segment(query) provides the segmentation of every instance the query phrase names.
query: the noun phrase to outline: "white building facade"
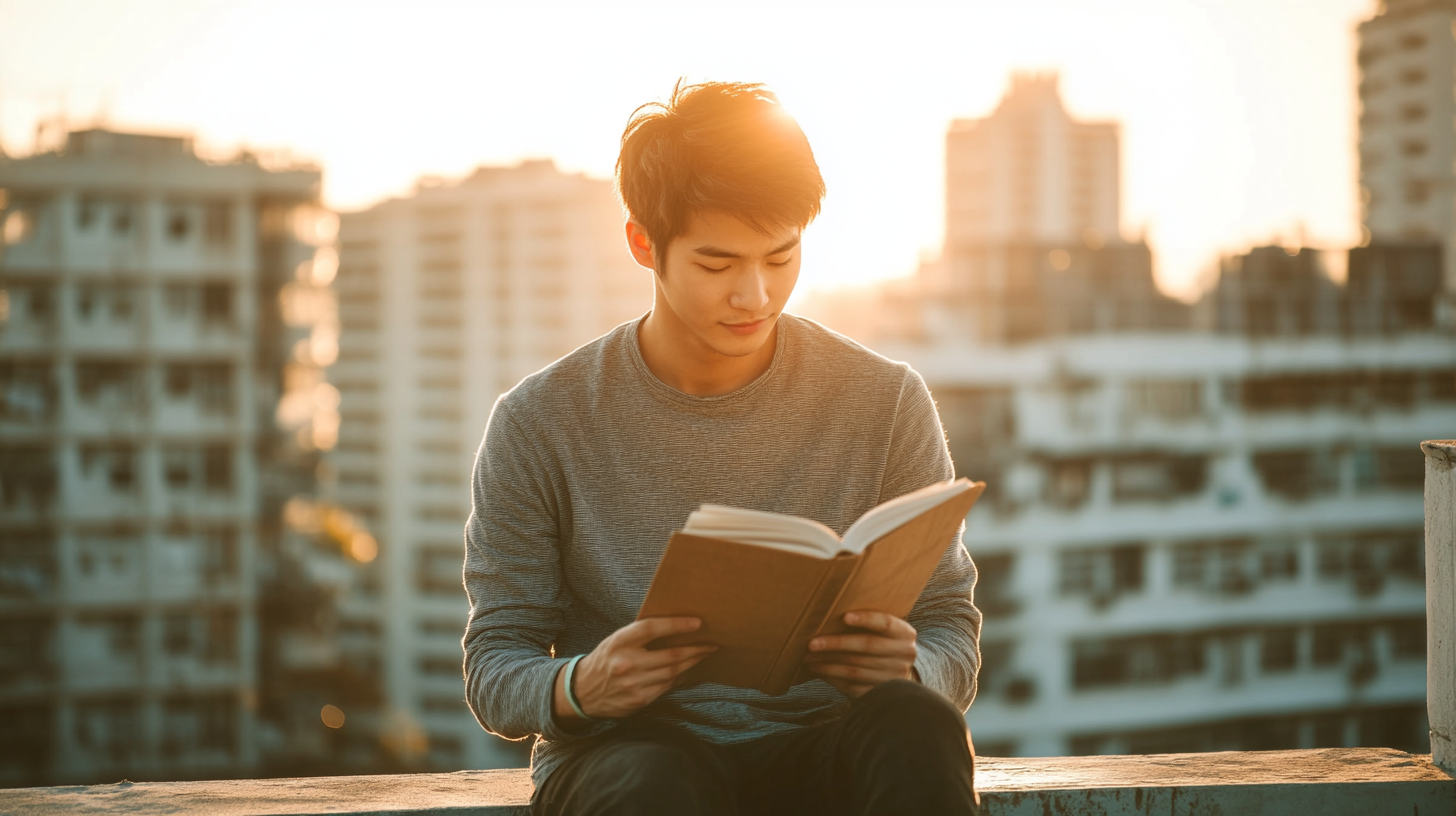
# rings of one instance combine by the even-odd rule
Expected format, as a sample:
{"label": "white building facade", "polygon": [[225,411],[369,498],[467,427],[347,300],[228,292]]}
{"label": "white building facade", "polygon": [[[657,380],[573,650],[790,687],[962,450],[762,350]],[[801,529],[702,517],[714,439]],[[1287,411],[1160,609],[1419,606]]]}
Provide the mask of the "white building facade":
{"label": "white building facade", "polygon": [[376,620],[383,671],[386,736],[409,762],[439,770],[524,765],[529,744],[508,744],[482,731],[463,702],[461,638],[469,609],[461,586],[462,534],[470,504],[468,477],[495,399],[525,376],[651,307],[651,272],[636,266],[625,249],[622,212],[608,181],[560,172],[548,161],[529,161],[513,167],[483,167],[459,182],[424,184],[411,195],[341,217],[340,266],[335,283],[341,332],[338,361],[328,375],[341,394],[339,439],[331,457],[336,501],[365,521],[378,539],[376,597],[363,597],[346,616]]}
{"label": "white building facade", "polygon": [[0,696],[0,722],[5,733],[0,784],[49,784],[134,779],[207,778],[246,772],[260,761],[255,733],[258,687],[255,573],[269,482],[282,444],[273,418],[294,333],[279,323],[276,291],[314,251],[295,235],[299,219],[316,213],[321,173],[313,167],[269,171],[247,156],[223,164],[202,161],[183,138],[89,130],[72,133],[63,149],[22,159],[0,159],[0,215],[6,240],[0,260]]}
{"label": "white building facade", "polygon": [[[1443,247],[1446,302],[1456,290],[1456,33],[1456,4],[1447,0],[1382,0],[1376,15],[1359,26],[1359,152],[1363,219],[1368,238],[1376,242],[1439,242]],[[1449,311],[1446,320],[1456,319]]]}
{"label": "white building facade", "polygon": [[947,135],[946,246],[1011,242],[1080,243],[1086,238],[1098,244],[1115,241],[1119,233],[1120,201],[1119,129],[1117,123],[1074,120],[1060,101],[1057,75],[1018,73],[995,111],[985,118],[953,120]]}
{"label": "white building facade", "polygon": [[965,541],[982,572],[976,599],[985,613],[981,691],[967,716],[979,751],[989,755],[1140,753],[1377,745],[1422,750],[1425,696],[1421,441],[1456,429],[1456,342],[1435,332],[1383,338],[1257,338],[1191,332],[1050,338],[1017,346],[886,345],[880,350],[915,364],[935,394],[959,472],[994,486],[969,517]]}

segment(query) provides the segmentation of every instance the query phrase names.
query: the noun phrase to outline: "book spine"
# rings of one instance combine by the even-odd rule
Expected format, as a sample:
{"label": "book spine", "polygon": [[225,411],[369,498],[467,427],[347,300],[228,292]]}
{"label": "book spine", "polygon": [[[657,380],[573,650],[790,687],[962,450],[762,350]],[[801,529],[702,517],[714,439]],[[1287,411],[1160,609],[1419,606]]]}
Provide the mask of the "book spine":
{"label": "book spine", "polygon": [[850,557],[838,557],[829,561],[792,630],[791,634],[758,689],[771,696],[783,695],[802,675],[807,679],[803,661],[807,654],[809,641],[826,623],[825,619],[836,606],[845,589],[849,585],[863,560],[863,554]]}

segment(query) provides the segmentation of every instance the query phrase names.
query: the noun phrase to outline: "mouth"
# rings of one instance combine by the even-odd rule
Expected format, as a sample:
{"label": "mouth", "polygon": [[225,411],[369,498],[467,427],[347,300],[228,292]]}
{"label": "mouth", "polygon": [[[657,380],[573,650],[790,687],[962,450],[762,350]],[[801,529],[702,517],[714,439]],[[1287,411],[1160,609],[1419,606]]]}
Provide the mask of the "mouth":
{"label": "mouth", "polygon": [[725,322],[721,324],[730,331],[741,336],[747,336],[755,333],[768,324],[770,317],[765,317],[754,321],[734,323],[729,323]]}

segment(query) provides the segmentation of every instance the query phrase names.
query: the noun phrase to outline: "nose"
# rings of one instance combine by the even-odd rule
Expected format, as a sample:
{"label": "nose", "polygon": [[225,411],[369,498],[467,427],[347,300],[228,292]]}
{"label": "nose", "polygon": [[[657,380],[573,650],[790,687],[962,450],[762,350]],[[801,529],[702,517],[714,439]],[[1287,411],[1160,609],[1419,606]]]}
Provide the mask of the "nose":
{"label": "nose", "polygon": [[729,294],[729,306],[734,309],[759,315],[770,301],[767,285],[767,270],[763,269],[761,264],[748,264],[735,279],[733,287]]}

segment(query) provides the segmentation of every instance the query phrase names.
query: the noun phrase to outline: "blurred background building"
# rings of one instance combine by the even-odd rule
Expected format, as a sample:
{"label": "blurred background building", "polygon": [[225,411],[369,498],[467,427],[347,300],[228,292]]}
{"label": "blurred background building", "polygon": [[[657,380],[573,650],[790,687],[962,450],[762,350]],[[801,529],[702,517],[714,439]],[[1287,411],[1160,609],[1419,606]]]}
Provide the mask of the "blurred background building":
{"label": "blurred background building", "polygon": [[[1456,341],[1439,326],[1443,246],[1428,233],[1333,253],[1298,247],[1260,247],[1224,259],[1214,288],[1192,307],[1165,298],[1153,283],[1150,250],[1107,230],[1117,219],[1114,187],[1110,217],[1084,206],[1056,230],[963,228],[978,210],[948,203],[945,252],[911,281],[807,307],[880,351],[913,364],[933,389],[959,474],[989,482],[988,494],[969,516],[966,542],[981,571],[976,601],[986,615],[980,695],[967,716],[980,753],[991,755],[1138,753],[1379,745],[1426,751],[1421,440],[1447,434],[1456,422]],[[1073,186],[1039,180],[1041,173],[1075,173],[1080,146],[1064,138],[1065,114],[1019,121],[1016,144],[1054,145],[1061,158],[1000,165],[1023,168],[1029,191]],[[947,141],[947,201],[971,200],[962,186],[987,186],[985,175],[963,173],[966,125],[955,123]],[[1050,79],[1015,79],[996,116],[1018,108],[1033,87],[1041,110],[1061,112]]]}
{"label": "blurred background building", "polygon": [[327,495],[368,525],[378,538],[379,558],[372,566],[371,591],[346,606],[347,625],[375,636],[383,678],[384,734],[412,762],[440,769],[523,765],[531,744],[504,742],[482,731],[463,701],[461,638],[469,609],[462,587],[462,530],[470,509],[469,481],[473,460],[496,398],[526,376],[613,327],[645,312],[651,305],[650,272],[635,265],[625,248],[621,210],[608,181],[558,171],[548,159],[506,167],[482,167],[458,182],[426,178],[412,194],[342,217],[336,290],[341,334],[338,360],[328,373],[341,398],[339,442],[331,453]]}
{"label": "blurred background building", "polygon": [[1440,301],[1442,323],[1456,324],[1456,236],[1456,97],[1453,93],[1453,78],[1456,74],[1456,37],[1451,36],[1456,19],[1456,4],[1439,0],[1383,0],[1375,17],[1359,25],[1358,71],[1360,184],[1366,237],[1375,242],[1433,241],[1442,245],[1445,295]]}
{"label": "blurred background building", "polygon": [[222,164],[200,161],[187,138],[97,130],[73,131],[58,150],[0,163],[5,242],[0,267],[0,591],[0,784],[31,784],[133,778],[196,778],[243,773],[259,766],[259,561],[278,535],[278,492],[312,485],[312,461],[274,417],[290,376],[319,372],[312,359],[293,354],[310,329],[283,325],[278,292],[314,254],[320,182],[317,167],[267,169],[247,155]]}

